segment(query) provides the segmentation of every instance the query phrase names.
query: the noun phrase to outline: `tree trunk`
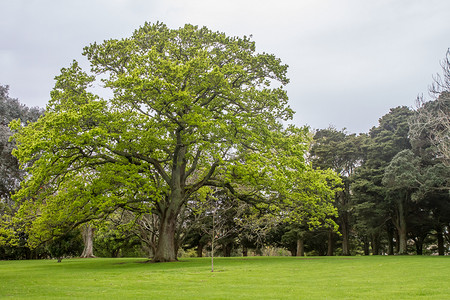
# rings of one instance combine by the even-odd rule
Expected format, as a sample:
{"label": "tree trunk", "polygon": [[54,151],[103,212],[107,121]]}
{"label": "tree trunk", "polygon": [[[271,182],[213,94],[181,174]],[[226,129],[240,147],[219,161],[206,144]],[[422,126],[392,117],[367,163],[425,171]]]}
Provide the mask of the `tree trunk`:
{"label": "tree trunk", "polygon": [[363,242],[364,255],[368,256],[369,254],[370,256],[369,243],[367,237],[364,237]]}
{"label": "tree trunk", "polygon": [[203,257],[203,244],[201,243],[199,243],[197,247],[197,257]]}
{"label": "tree trunk", "polygon": [[380,253],[380,240],[378,232],[377,234],[373,234],[371,235],[372,239],[371,241],[372,249],[372,255],[379,255]]}
{"label": "tree trunk", "polygon": [[245,246],[243,246],[243,248],[242,253],[243,257],[247,257],[248,255],[248,248]]}
{"label": "tree trunk", "polygon": [[437,237],[438,249],[438,255],[445,255],[444,240],[443,235],[442,228],[440,225],[437,229],[436,227],[437,234],[436,232]]}
{"label": "tree trunk", "polygon": [[396,224],[397,229],[399,237],[399,249],[398,254],[401,255],[406,255],[407,253],[407,235],[406,214],[406,206],[403,200],[401,200],[397,202],[397,204],[398,214]]}
{"label": "tree trunk", "polygon": [[305,255],[304,250],[304,243],[303,239],[297,239],[297,243],[296,256],[303,256]]}
{"label": "tree trunk", "polygon": [[327,256],[333,256],[334,254],[334,242],[333,231],[330,230],[328,233],[328,243]]}
{"label": "tree trunk", "polygon": [[344,212],[344,214],[341,219],[341,224],[342,230],[341,228],[342,238],[342,255],[346,256],[350,256],[349,237],[349,228],[348,213],[346,212]]}
{"label": "tree trunk", "polygon": [[416,248],[416,254],[418,255],[422,255],[423,253],[423,241],[419,236],[418,238],[414,240]]}
{"label": "tree trunk", "polygon": [[388,244],[388,255],[394,255],[394,246],[393,237],[394,235],[392,226],[391,226],[388,224],[386,224],[387,228]]}
{"label": "tree trunk", "polygon": [[153,262],[170,262],[177,261],[175,239],[176,222],[177,218],[177,210],[168,208],[162,212],[159,229],[159,236],[155,254],[153,258]]}
{"label": "tree trunk", "polygon": [[117,249],[116,249],[111,252],[111,257],[113,258],[117,258],[119,257],[120,249],[121,248]]}
{"label": "tree trunk", "polygon": [[231,257],[232,248],[233,248],[231,243],[228,243],[223,246],[223,253],[224,257]]}
{"label": "tree trunk", "polygon": [[93,251],[93,246],[94,228],[89,224],[84,224],[82,230],[82,234],[84,245],[84,249],[80,257],[83,258],[93,258],[95,257]]}
{"label": "tree trunk", "polygon": [[399,253],[399,236],[398,231],[395,231],[395,253]]}

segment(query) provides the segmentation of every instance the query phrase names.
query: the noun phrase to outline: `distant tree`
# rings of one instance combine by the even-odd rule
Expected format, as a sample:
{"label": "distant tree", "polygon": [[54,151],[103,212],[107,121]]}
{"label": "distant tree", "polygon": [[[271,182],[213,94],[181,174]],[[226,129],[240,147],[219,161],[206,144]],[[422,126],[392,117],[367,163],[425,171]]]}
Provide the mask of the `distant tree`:
{"label": "distant tree", "polygon": [[[337,220],[340,227],[339,230],[342,235],[342,255],[350,255],[350,233],[352,224],[352,217],[350,213],[351,209],[351,184],[352,178],[355,173],[357,167],[361,165],[362,159],[362,152],[361,148],[363,143],[364,135],[357,136],[354,134],[348,134],[343,130],[339,131],[331,126],[330,128],[318,130],[315,134],[313,143],[310,151],[312,163],[315,168],[327,169],[331,169],[340,175],[343,184],[341,189],[336,193],[335,206],[337,207],[339,216]],[[329,254],[332,254],[333,234],[329,233],[329,238],[330,249]]]}
{"label": "distant tree", "polygon": [[118,211],[117,213],[113,214],[105,221],[98,225],[93,243],[96,253],[101,256],[114,257],[134,255],[140,256],[143,251],[141,251],[142,247],[142,243],[138,236],[134,233],[132,224],[134,220],[129,220],[130,216],[127,211]]}
{"label": "distant tree", "polygon": [[433,97],[431,101],[424,101],[423,97],[418,97],[417,102],[417,108],[414,113],[409,122],[410,129],[409,134],[413,150],[416,156],[420,158],[421,164],[420,170],[422,177],[418,191],[413,195],[414,201],[422,203],[421,211],[428,213],[427,219],[429,224],[422,224],[421,228],[430,226],[434,229],[435,233],[438,251],[439,255],[444,255],[444,240],[443,236],[450,226],[450,213],[449,209],[450,205],[450,159],[450,48],[447,52],[446,57],[441,63],[442,69],[442,74],[437,74],[429,90],[431,96]]}
{"label": "distant tree", "polygon": [[48,242],[47,248],[53,258],[56,258],[60,263],[63,258],[68,256],[72,257],[75,256],[79,256],[79,255],[83,248],[83,243],[81,237],[80,231],[76,230],[72,230],[60,236],[56,237],[52,240]]}
{"label": "distant tree", "polygon": [[[427,226],[431,226],[435,233],[438,255],[445,255],[444,237],[446,233],[448,233],[450,226],[450,194],[448,189],[450,178],[450,168],[441,163],[437,163],[429,166],[423,166],[421,171],[422,177],[418,191],[413,196],[413,200],[421,204],[420,210],[428,213],[428,222],[422,225],[423,227]],[[446,245],[450,244],[449,240]]]}
{"label": "distant tree", "polygon": [[19,168],[19,164],[16,158],[11,153],[15,146],[15,143],[9,140],[12,135],[12,133],[8,127],[8,124],[15,119],[20,119],[23,124],[27,124],[27,122],[34,122],[43,114],[43,110],[36,107],[30,108],[22,104],[16,99],[9,97],[9,87],[7,86],[0,85],[0,198],[4,205],[11,204],[10,199],[11,193],[17,189],[25,173]]}
{"label": "distant tree", "polygon": [[[15,143],[10,140],[12,133],[8,126],[11,121],[18,118],[22,124],[35,121],[43,114],[43,110],[36,107],[30,108],[20,103],[18,99],[9,97],[9,86],[0,85],[0,247],[6,247],[5,251],[9,253],[8,256],[18,258],[23,257],[23,252],[30,251],[26,247],[23,237],[25,236],[18,227],[13,227],[10,222],[16,210],[10,195],[17,190],[26,173],[20,169],[19,162],[11,153],[15,147]],[[6,243],[11,242],[11,240],[16,233],[21,235],[22,239],[16,236],[16,242],[8,246],[4,246]],[[28,252],[25,256],[29,256]]]}
{"label": "distant tree", "polygon": [[387,188],[386,197],[393,205],[394,214],[392,216],[393,221],[398,233],[399,239],[399,254],[407,254],[407,242],[408,234],[407,221],[410,210],[412,198],[412,194],[419,188],[420,177],[420,161],[409,148],[398,153],[391,161],[385,170],[382,182]]}
{"label": "distant tree", "polygon": [[[292,201],[276,207],[274,212],[267,213],[275,218],[278,222],[287,224],[287,226],[276,225],[268,228],[271,232],[274,227],[286,229],[288,232],[286,236],[287,240],[280,241],[276,238],[270,237],[271,243],[282,243],[280,245],[291,251],[292,255],[296,255],[304,252],[304,243],[309,232],[313,232],[324,229],[328,233],[333,233],[338,231],[338,226],[335,221],[337,214],[337,210],[333,204],[334,200],[342,182],[335,172],[329,169],[325,170],[315,170],[310,166],[311,170],[298,175],[295,186],[292,187],[291,192],[298,201]],[[286,231],[281,235],[285,236]],[[295,241],[291,243],[294,237]]]}
{"label": "distant tree", "polygon": [[297,256],[314,255],[323,256],[328,255],[328,244],[327,246],[329,230],[328,228],[318,228],[312,229],[307,226],[300,226],[297,224],[291,224],[284,222],[282,222],[271,228],[267,236],[267,244],[271,246],[284,248],[290,252],[292,256]]}
{"label": "distant tree", "polygon": [[405,224],[397,222],[398,213],[397,208],[391,197],[387,198],[387,190],[382,181],[386,168],[394,157],[403,150],[412,148],[408,137],[409,128],[408,123],[409,118],[413,113],[408,107],[398,107],[390,110],[390,112],[379,119],[379,125],[371,129],[368,138],[363,146],[364,156],[362,165],[358,168],[352,188],[355,199],[354,212],[357,217],[355,227],[360,229],[359,234],[363,241],[372,243],[372,250],[373,254],[380,254],[380,238],[384,232],[388,235],[389,255],[393,249],[392,242],[394,237],[391,224]]}

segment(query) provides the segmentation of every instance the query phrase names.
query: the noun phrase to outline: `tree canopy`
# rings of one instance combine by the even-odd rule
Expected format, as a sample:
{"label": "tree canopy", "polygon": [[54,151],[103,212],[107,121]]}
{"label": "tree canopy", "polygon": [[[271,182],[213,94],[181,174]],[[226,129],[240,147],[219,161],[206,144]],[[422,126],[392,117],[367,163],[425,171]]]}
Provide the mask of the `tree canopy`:
{"label": "tree canopy", "polygon": [[[36,122],[23,127],[19,120],[11,124],[17,144],[14,154],[23,165],[35,161],[27,170],[29,174],[15,198],[21,205],[19,215],[30,236],[30,244],[37,243],[63,230],[96,218],[102,218],[119,208],[139,212],[151,212],[159,217],[159,238],[154,261],[176,261],[174,235],[178,214],[192,196],[206,186],[223,189],[232,196],[252,204],[301,201],[300,192],[294,192],[301,174],[314,171],[307,167],[304,158],[309,141],[307,128],[283,127],[282,122],[292,118],[293,112],[287,104],[288,98],[283,86],[289,82],[286,76],[287,66],[272,54],[256,52],[255,43],[248,37],[229,37],[222,33],[190,25],[177,29],[170,29],[162,23],[146,23],[129,38],[107,40],[100,44],[94,43],[83,49],[91,67],[90,72],[84,71],[76,60],[58,75],[45,115]],[[326,176],[306,176],[325,181],[316,185],[326,184]],[[328,199],[328,196],[316,195],[316,199]]]}
{"label": "tree canopy", "polygon": [[8,140],[12,135],[12,133],[8,127],[8,125],[12,120],[20,118],[24,124],[31,122],[36,121],[43,112],[41,109],[35,107],[30,108],[22,104],[16,99],[9,97],[9,87],[7,86],[0,85],[0,175],[0,199],[10,199],[10,195],[18,186],[23,176],[23,172],[19,169],[19,165],[15,157],[12,156],[11,153],[14,147],[14,143]]}

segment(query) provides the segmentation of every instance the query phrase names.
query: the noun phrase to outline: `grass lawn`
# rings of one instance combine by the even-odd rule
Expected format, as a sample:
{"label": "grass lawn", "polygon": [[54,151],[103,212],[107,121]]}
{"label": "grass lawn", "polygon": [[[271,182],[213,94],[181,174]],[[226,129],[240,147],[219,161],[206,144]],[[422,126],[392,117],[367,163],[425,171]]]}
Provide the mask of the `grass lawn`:
{"label": "grass lawn", "polygon": [[77,298],[84,299],[230,299],[450,299],[450,257],[400,256],[372,256],[368,257],[253,257],[219,258],[215,259],[215,273],[210,272],[210,258],[195,258],[183,259],[179,262],[158,264],[144,263],[144,259],[131,258],[111,259],[67,259],[58,264],[55,260],[10,261],[0,261],[0,298],[23,299]]}

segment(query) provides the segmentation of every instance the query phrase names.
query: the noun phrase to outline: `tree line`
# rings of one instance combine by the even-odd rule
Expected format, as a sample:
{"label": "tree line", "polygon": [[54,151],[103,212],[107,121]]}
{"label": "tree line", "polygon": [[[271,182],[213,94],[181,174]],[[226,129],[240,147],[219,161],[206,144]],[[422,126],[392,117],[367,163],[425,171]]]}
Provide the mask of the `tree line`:
{"label": "tree line", "polygon": [[[306,127],[282,126],[293,117],[284,87],[289,81],[286,76],[287,67],[274,55],[256,52],[255,44],[250,38],[229,37],[222,33],[190,25],[174,30],[161,23],[146,23],[129,38],[120,40],[113,39],[85,46],[84,53],[91,66],[91,71],[84,71],[76,61],[61,70],[45,111],[25,107],[9,97],[7,86],[2,86],[0,114],[3,118],[1,148],[2,152],[0,252],[2,258],[61,257],[83,252],[83,256],[104,255],[147,255],[155,262],[174,261],[180,251],[201,256],[207,251],[211,255],[248,255],[250,250],[260,254],[268,246],[287,249],[294,255],[370,254],[392,253],[407,254],[410,250],[410,241],[414,241],[418,253],[448,252],[449,205],[448,170],[448,77],[436,78],[435,100],[422,103],[416,111],[404,107],[392,108],[368,134],[352,135],[334,128],[311,131]],[[113,94],[108,99],[94,93],[93,86],[99,86]]]}

